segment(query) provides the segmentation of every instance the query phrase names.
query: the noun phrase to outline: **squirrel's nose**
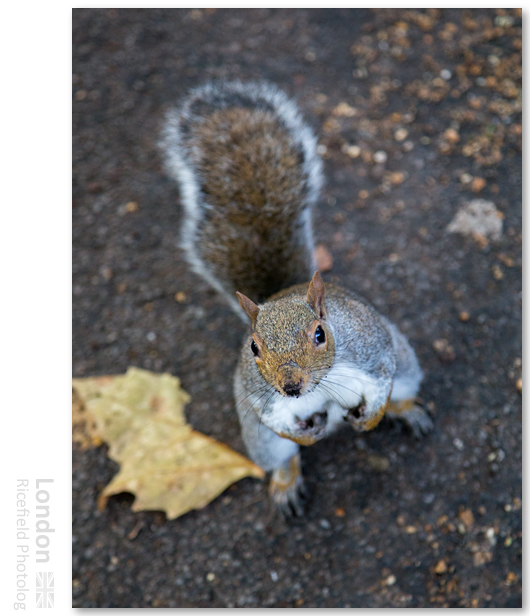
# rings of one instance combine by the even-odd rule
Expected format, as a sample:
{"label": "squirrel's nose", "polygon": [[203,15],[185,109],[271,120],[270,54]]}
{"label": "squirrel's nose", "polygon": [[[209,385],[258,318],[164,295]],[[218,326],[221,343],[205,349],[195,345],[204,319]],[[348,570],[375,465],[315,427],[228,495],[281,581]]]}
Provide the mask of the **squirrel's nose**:
{"label": "squirrel's nose", "polygon": [[294,362],[289,362],[280,366],[278,376],[278,383],[287,397],[288,396],[298,397],[301,393],[304,383],[304,377],[301,368]]}
{"label": "squirrel's nose", "polygon": [[287,396],[299,396],[301,392],[302,386],[302,381],[300,378],[300,381],[296,383],[289,382],[284,384],[283,389]]}

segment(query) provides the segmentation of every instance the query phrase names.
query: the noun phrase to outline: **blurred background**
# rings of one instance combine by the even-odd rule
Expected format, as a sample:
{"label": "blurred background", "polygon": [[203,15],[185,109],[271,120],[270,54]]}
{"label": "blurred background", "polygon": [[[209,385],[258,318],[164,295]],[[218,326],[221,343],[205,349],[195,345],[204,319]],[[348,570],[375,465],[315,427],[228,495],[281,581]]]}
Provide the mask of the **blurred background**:
{"label": "blurred background", "polygon": [[293,96],[318,137],[327,182],[313,221],[326,279],[360,292],[402,329],[417,351],[425,376],[421,396],[435,418],[435,432],[419,442],[388,422],[363,436],[346,431],[303,451],[303,464],[312,496],[306,518],[284,526],[268,517],[266,487],[253,479],[242,480],[205,509],[169,522],[161,512],[131,513],[131,496],[113,497],[105,511],[97,512],[96,497],[118,468],[106,457],[106,447],[73,453],[73,607],[521,607],[521,13],[519,9],[436,10],[298,9],[73,9],[73,367],[75,377],[122,373],[131,365],[178,376],[193,399],[185,411],[192,426],[244,453],[232,396],[232,377],[245,327],[207,284],[190,272],[177,245],[181,216],[178,187],[165,175],[157,143],[164,111],[182,98],[190,88],[214,78],[268,79]]}

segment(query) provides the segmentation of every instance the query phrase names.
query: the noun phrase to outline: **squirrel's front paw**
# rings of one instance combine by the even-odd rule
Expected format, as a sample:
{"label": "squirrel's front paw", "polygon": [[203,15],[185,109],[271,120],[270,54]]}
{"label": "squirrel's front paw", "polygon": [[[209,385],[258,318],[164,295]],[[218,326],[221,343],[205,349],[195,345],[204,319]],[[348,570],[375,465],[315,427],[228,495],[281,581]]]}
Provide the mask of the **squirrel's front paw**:
{"label": "squirrel's front paw", "polygon": [[309,418],[305,419],[296,418],[293,427],[287,432],[278,431],[277,434],[282,437],[293,441],[300,445],[309,446],[322,439],[326,436],[328,417],[327,411],[314,412]]}
{"label": "squirrel's front paw", "polygon": [[367,402],[363,396],[358,405],[347,410],[342,418],[349,423],[356,431],[363,432],[372,430],[378,425],[384,415],[385,407],[381,407],[378,412],[367,415]]}
{"label": "squirrel's front paw", "polygon": [[[328,420],[327,411],[320,412],[316,412],[308,418],[304,420],[300,419],[297,420],[296,426],[300,436],[300,441],[307,439],[308,444],[312,444],[326,436],[327,418]],[[306,444],[301,442],[300,442],[300,444]]]}
{"label": "squirrel's front paw", "polygon": [[300,453],[291,458],[287,464],[274,470],[271,479],[269,486],[269,494],[272,502],[281,515],[285,518],[296,516],[300,517],[304,514],[305,496],[305,492],[304,483],[301,471]]}

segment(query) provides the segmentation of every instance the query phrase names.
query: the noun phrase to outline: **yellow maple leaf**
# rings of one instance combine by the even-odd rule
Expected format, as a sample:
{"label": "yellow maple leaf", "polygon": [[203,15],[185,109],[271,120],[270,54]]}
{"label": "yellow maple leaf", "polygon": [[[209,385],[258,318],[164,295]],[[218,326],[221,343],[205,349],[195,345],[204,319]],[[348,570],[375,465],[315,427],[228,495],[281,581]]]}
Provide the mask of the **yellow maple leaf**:
{"label": "yellow maple leaf", "polygon": [[190,399],[187,393],[181,389],[179,379],[168,374],[159,375],[136,368],[130,368],[125,375],[78,379],[73,379],[73,387],[82,401],[86,416],[93,420],[95,437],[92,434],[92,442],[97,442],[98,436],[109,445],[109,456],[120,464],[120,471],[103,491],[97,504],[104,509],[109,496],[127,491],[136,496],[132,509],[136,511],[148,509],[164,510],[170,520],[192,510],[204,507],[234,482],[248,476],[263,478],[264,471],[241,455],[213,439],[193,430],[184,417],[184,406]]}
{"label": "yellow maple leaf", "polygon": [[72,435],[73,441],[79,444],[83,450],[101,445],[103,440],[100,431],[97,426],[96,421],[93,414],[88,410],[85,402],[90,399],[99,396],[103,388],[107,385],[111,383],[114,377],[106,376],[81,379],[75,379],[76,387],[73,388],[72,395]]}

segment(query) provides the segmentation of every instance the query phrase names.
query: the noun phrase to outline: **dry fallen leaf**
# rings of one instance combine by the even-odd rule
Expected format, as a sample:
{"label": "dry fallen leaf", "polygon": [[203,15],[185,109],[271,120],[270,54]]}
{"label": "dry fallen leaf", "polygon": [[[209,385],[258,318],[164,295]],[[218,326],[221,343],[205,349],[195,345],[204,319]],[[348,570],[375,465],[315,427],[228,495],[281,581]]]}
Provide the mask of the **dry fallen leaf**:
{"label": "dry fallen leaf", "polygon": [[89,379],[78,379],[78,381],[82,381],[81,390],[73,389],[72,396],[72,440],[80,445],[83,450],[101,445],[103,441],[102,436],[97,426],[93,414],[86,409],[85,400],[95,395],[100,391],[108,384],[112,382],[112,377],[103,376]]}
{"label": "dry fallen leaf", "polygon": [[480,243],[487,245],[489,240],[500,240],[502,233],[503,221],[504,215],[498,210],[493,202],[482,199],[473,199],[465,204],[460,208],[451,222],[447,227],[447,231],[473,237]]}
{"label": "dry fallen leaf", "polygon": [[136,510],[165,510],[169,519],[178,517],[191,510],[203,508],[233,483],[247,476],[263,478],[263,470],[228,447],[194,430],[185,421],[184,406],[189,400],[188,394],[181,389],[179,380],[168,374],[159,375],[136,368],[130,368],[125,375],[80,379],[73,379],[73,387],[84,408],[84,415],[93,421],[95,434],[109,445],[109,456],[120,464],[120,470],[101,494],[98,504],[100,508],[104,508],[110,495],[131,491],[136,497],[131,509]]}

